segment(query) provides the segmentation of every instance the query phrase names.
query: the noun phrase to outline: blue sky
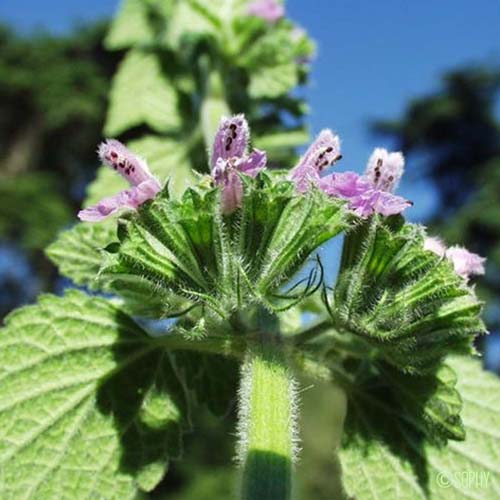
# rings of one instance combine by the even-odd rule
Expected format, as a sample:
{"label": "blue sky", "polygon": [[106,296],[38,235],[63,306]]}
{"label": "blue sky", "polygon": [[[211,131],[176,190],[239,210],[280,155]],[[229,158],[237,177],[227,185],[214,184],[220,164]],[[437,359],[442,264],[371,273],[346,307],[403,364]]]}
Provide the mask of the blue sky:
{"label": "blue sky", "polygon": [[[304,27],[318,43],[318,56],[313,67],[312,81],[306,92],[311,108],[311,127],[314,133],[327,126],[334,129],[342,136],[344,159],[341,168],[361,170],[372,148],[376,145],[388,146],[368,133],[367,120],[379,117],[397,117],[411,98],[433,90],[438,84],[440,74],[445,70],[471,62],[500,61],[500,4],[495,0],[426,0],[418,1],[386,0],[377,2],[369,0],[288,0],[287,7],[290,16]],[[5,0],[0,3],[0,19],[25,32],[35,29],[43,29],[58,33],[66,31],[77,22],[111,15],[117,7],[119,0]],[[421,219],[431,209],[435,197],[428,183],[408,180],[401,185],[401,193],[417,201],[410,218]]]}

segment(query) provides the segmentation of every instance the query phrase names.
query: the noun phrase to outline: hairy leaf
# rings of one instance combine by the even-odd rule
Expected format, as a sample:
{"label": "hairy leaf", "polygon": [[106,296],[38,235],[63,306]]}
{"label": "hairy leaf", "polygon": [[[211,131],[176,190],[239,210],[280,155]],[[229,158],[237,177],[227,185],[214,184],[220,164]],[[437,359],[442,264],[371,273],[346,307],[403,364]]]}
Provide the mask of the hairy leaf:
{"label": "hairy leaf", "polygon": [[421,441],[417,435],[408,432],[401,420],[391,418],[386,430],[394,435],[393,442],[383,442],[376,427],[380,422],[374,419],[374,415],[367,413],[359,415],[360,424],[365,430],[354,439],[348,440],[340,454],[342,462],[344,483],[348,493],[362,499],[376,499],[398,492],[398,498],[465,499],[497,498],[500,494],[500,436],[496,431],[500,426],[500,401],[497,395],[500,390],[500,382],[497,376],[483,371],[479,361],[458,357],[449,360],[449,364],[458,375],[457,388],[463,401],[463,417],[466,433],[465,442],[451,442],[445,447],[437,447]]}
{"label": "hairy leaf", "polygon": [[113,82],[110,98],[110,105],[104,132],[109,135],[119,135],[129,128],[145,124],[157,132],[165,132],[175,130],[179,127],[180,121],[176,91],[171,85],[162,70],[159,56],[155,53],[132,48],[127,54],[121,64]]}
{"label": "hairy leaf", "polygon": [[155,12],[154,8],[155,4],[168,6],[170,0],[163,1],[153,0],[123,0],[116,16],[113,21],[109,32],[105,41],[106,47],[111,50],[117,50],[127,48],[139,44],[144,44],[151,43],[154,39],[154,30],[150,18]]}
{"label": "hairy leaf", "polygon": [[72,290],[63,297],[43,296],[37,305],[22,308],[8,317],[6,327],[0,332],[0,496],[5,499],[32,498],[135,498],[139,489],[150,490],[159,482],[166,470],[169,459],[179,455],[182,417],[186,410],[185,393],[177,378],[168,353],[156,344],[126,315],[107,301]]}
{"label": "hairy leaf", "polygon": [[78,285],[85,286],[92,290],[103,290],[103,284],[98,279],[98,274],[103,264],[105,257],[103,249],[116,238],[116,229],[112,220],[107,223],[97,224],[81,223],[66,231],[62,232],[57,240],[46,249],[46,254],[54,264],[58,267],[61,274],[69,278]]}
{"label": "hairy leaf", "polygon": [[251,74],[249,90],[251,97],[256,98],[275,98],[287,93],[298,84],[298,78],[297,67],[292,63],[287,63],[272,67],[264,67],[258,68]]}

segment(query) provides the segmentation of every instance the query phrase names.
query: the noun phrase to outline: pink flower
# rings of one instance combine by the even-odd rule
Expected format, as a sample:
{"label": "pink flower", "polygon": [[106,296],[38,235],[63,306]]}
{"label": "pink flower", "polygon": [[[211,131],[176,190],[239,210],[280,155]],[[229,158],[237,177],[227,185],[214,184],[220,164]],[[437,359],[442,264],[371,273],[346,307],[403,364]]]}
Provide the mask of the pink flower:
{"label": "pink flower", "polygon": [[359,217],[366,218],[377,212],[385,216],[399,214],[413,203],[392,193],[403,173],[404,161],[402,153],[389,153],[384,149],[379,148],[374,151],[368,163],[365,176],[361,176],[354,172],[335,173],[321,178],[320,173],[327,167],[341,159],[339,138],[329,130],[323,130],[304,155],[297,166],[293,168],[289,175],[289,179],[295,183],[297,191],[303,193],[309,190],[312,185],[316,185],[327,195],[347,200],[349,208]]}
{"label": "pink flower", "polygon": [[328,175],[320,180],[319,186],[326,194],[347,200],[349,208],[359,217],[366,218],[370,216],[374,213],[379,213],[386,216],[398,214],[413,204],[405,199],[388,192],[375,188],[371,182],[364,176],[360,176],[354,172],[345,172]]}
{"label": "pink flower", "polygon": [[330,129],[323,129],[296,166],[290,171],[289,179],[295,182],[297,190],[302,193],[306,192],[310,188],[311,184],[318,184],[320,180],[320,173],[327,167],[341,159],[340,148],[340,140],[338,136],[333,134]]}
{"label": "pink flower", "polygon": [[285,16],[285,9],[283,5],[276,0],[255,0],[248,5],[247,14],[262,18],[270,23],[274,23],[280,19]]}
{"label": "pink flower", "polygon": [[366,176],[377,189],[388,192],[394,192],[398,185],[404,171],[404,158],[401,152],[393,152],[389,153],[385,148],[376,148],[369,159],[365,173]]}
{"label": "pink flower", "polygon": [[261,170],[265,168],[267,161],[267,156],[265,152],[259,150],[255,150],[248,154],[249,131],[248,123],[242,114],[227,118],[222,118],[214,142],[211,158],[212,175],[215,185],[222,187],[221,200],[223,214],[230,214],[241,206],[243,195],[243,185],[239,174],[244,174],[255,178]]}
{"label": "pink flower", "polygon": [[424,241],[424,249],[432,252],[441,257],[446,257],[453,265],[455,272],[467,280],[473,275],[483,275],[485,272],[484,264],[486,259],[476,254],[469,251],[463,247],[455,246],[447,248],[444,242],[439,237],[431,237],[427,236]]}
{"label": "pink flower", "polygon": [[466,279],[473,275],[483,275],[485,272],[484,264],[486,259],[474,253],[470,252],[465,248],[457,246],[453,246],[446,250],[446,257],[452,262],[455,272]]}
{"label": "pink flower", "polygon": [[432,252],[441,257],[444,257],[446,253],[446,246],[440,238],[436,237],[431,237],[427,236],[424,241],[424,249]]}
{"label": "pink flower", "polygon": [[132,188],[124,190],[113,196],[105,198],[95,205],[84,209],[77,214],[81,221],[97,222],[105,218],[121,209],[136,209],[146,201],[155,197],[157,193],[161,190],[161,186],[157,179],[152,175],[145,161],[131,153],[123,144],[116,140],[112,139],[108,139],[99,146],[98,153],[101,162],[113,169],[128,181]]}

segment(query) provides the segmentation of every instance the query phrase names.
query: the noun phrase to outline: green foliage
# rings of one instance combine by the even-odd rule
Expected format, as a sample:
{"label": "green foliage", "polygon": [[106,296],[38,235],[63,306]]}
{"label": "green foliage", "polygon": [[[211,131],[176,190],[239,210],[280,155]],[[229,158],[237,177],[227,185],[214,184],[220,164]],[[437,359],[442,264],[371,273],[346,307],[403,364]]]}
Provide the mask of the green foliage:
{"label": "green foliage", "polygon": [[223,318],[238,310],[243,310],[253,303],[259,303],[277,310],[294,302],[294,295],[290,298],[277,294],[281,285],[289,281],[302,266],[313,250],[346,227],[347,217],[342,202],[330,200],[317,190],[306,196],[297,195],[291,182],[261,174],[257,180],[243,179],[246,184],[242,210],[227,218],[221,215],[219,205],[219,190],[188,189],[180,202],[170,199],[167,188],[151,202],[140,208],[138,216],[121,221],[118,231],[120,246],[109,256],[116,259],[104,271],[109,279],[120,279],[123,275],[134,276],[151,289],[150,294],[172,292],[198,303],[207,305]]}
{"label": "green foliage", "polygon": [[[378,409],[377,414],[359,411],[359,425],[363,430],[356,439],[350,440],[341,452],[344,482],[348,493],[362,499],[374,499],[398,490],[398,498],[433,498],[438,499],[451,498],[455,499],[470,498],[497,498],[500,478],[498,437],[496,433],[500,425],[500,409],[497,396],[500,386],[498,378],[483,371],[480,362],[464,358],[449,359],[449,364],[459,376],[457,387],[464,405],[463,416],[467,439],[459,443],[451,443],[446,447],[438,447],[422,441],[418,434],[409,432],[403,419],[376,394],[365,392],[365,398],[373,400]],[[380,429],[385,426],[385,435],[391,438],[388,443],[381,438]]]}
{"label": "green foliage", "polygon": [[103,224],[99,225],[89,224],[79,224],[61,234],[58,239],[47,248],[46,253],[62,274],[72,280],[75,284],[88,287],[91,291],[101,289],[99,282],[99,272],[102,266],[105,246],[114,238],[114,228],[112,224]]}
{"label": "green foliage", "polygon": [[138,489],[151,490],[163,476],[170,457],[178,456],[182,420],[186,411],[186,396],[182,381],[178,380],[171,358],[163,348],[156,346],[128,316],[104,300],[73,291],[60,298],[44,295],[37,305],[23,308],[10,315],[1,334],[2,361],[0,410],[1,432],[0,450],[1,472],[0,490],[2,498],[91,498],[97,496],[111,498],[134,498]]}
{"label": "green foliage", "polygon": [[[31,258],[39,260],[38,252],[54,239],[58,231],[71,220],[70,213],[76,209],[71,188],[82,182],[82,174],[94,160],[93,146],[99,139],[102,126],[110,77],[114,70],[117,56],[105,54],[101,44],[106,27],[103,23],[79,29],[67,36],[57,38],[46,35],[18,36],[0,25],[0,107],[2,111],[0,118],[0,183],[1,187],[0,224],[0,236],[20,244],[28,250]],[[37,260],[37,268],[42,267]]]}
{"label": "green foliage", "polygon": [[110,95],[110,105],[104,130],[107,135],[115,136],[131,128],[144,124],[157,132],[167,132],[173,130],[177,130],[180,124],[176,93],[162,72],[159,59],[155,53],[151,53],[137,49],[133,49],[127,53],[118,70],[114,79]]}
{"label": "green foliage", "polygon": [[51,242],[55,237],[59,229],[71,220],[71,212],[62,193],[61,185],[50,175],[46,173],[34,173],[30,174],[23,174],[3,179],[0,183],[0,196],[2,207],[0,214],[0,233],[5,240],[18,241],[25,249],[34,250],[42,248]]}
{"label": "green foliage", "polygon": [[334,293],[333,321],[338,327],[362,336],[374,347],[375,353],[403,371],[411,373],[424,373],[435,370],[445,355],[452,353],[473,353],[472,342],[476,335],[485,332],[485,327],[479,317],[481,306],[471,288],[456,274],[448,261],[423,248],[424,230],[418,226],[407,224],[400,217],[385,219],[374,217],[371,221],[361,224],[345,237],[340,271]]}

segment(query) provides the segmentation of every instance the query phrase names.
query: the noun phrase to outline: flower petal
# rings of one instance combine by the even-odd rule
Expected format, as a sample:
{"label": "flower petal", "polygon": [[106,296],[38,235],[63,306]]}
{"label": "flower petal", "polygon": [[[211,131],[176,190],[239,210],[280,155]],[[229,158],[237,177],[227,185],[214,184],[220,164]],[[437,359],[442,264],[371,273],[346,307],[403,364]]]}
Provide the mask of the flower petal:
{"label": "flower petal", "polygon": [[321,189],[327,194],[333,196],[337,196],[345,198],[349,198],[361,195],[373,189],[369,182],[363,177],[354,172],[348,171],[349,172],[336,173],[323,177],[319,182],[320,189]]}
{"label": "flower petal", "polygon": [[149,179],[135,187],[121,191],[117,195],[105,198],[95,205],[81,210],[78,214],[79,219],[83,221],[96,222],[104,219],[121,209],[136,209],[146,201],[155,197],[161,188],[156,179]]}
{"label": "flower petal", "polygon": [[123,177],[133,186],[137,186],[147,180],[154,178],[149,169],[145,161],[131,152],[120,142],[114,139],[107,139],[105,142],[101,143],[98,149],[98,153],[99,157],[102,162],[116,171]]}
{"label": "flower petal", "polygon": [[373,152],[368,162],[365,173],[367,177],[372,183],[374,187],[383,191],[394,192],[404,172],[404,158],[401,152],[393,152],[389,153],[385,148],[376,148]]}
{"label": "flower petal", "polygon": [[333,134],[332,130],[324,129],[318,136],[308,149],[296,167],[295,166],[291,173],[299,171],[305,168],[314,168],[318,174],[327,167],[341,158],[340,151],[340,140],[338,136]]}
{"label": "flower petal", "polygon": [[241,160],[236,166],[237,170],[243,173],[252,177],[256,177],[260,171],[266,167],[267,161],[267,156],[266,152],[256,149],[249,155],[249,156]]}
{"label": "flower petal", "polygon": [[467,279],[472,275],[483,275],[485,272],[484,262],[487,260],[477,254],[473,253],[462,247],[456,246],[449,248],[446,252],[446,256],[452,263],[457,274]]}
{"label": "flower petal", "polygon": [[390,193],[383,191],[376,191],[377,195],[374,197],[373,204],[373,208],[375,212],[385,216],[399,214],[409,207],[413,206],[413,202],[409,201],[402,197],[394,195]]}
{"label": "flower petal", "polygon": [[241,158],[246,154],[249,137],[249,129],[248,124],[243,114],[239,114],[230,118],[222,117],[213,145],[211,161],[211,167],[215,168],[218,159],[221,158],[226,160],[234,157]]}
{"label": "flower petal", "polygon": [[222,186],[221,199],[222,210],[224,214],[230,214],[242,205],[243,191],[243,185],[238,173],[233,170],[227,172],[227,175]]}
{"label": "flower petal", "polygon": [[446,246],[440,238],[427,236],[424,241],[424,249],[432,252],[441,257],[444,257],[446,252]]}

